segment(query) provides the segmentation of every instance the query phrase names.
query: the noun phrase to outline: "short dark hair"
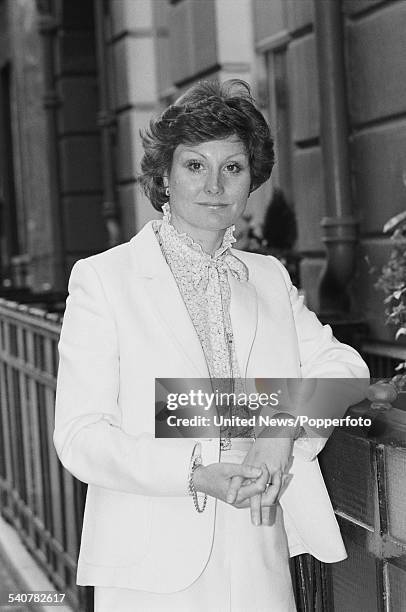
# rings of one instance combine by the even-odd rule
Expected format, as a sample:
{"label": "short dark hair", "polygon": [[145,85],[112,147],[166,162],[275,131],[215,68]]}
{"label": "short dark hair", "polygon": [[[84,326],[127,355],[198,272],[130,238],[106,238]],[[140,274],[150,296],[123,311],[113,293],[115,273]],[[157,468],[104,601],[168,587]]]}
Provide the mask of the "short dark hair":
{"label": "short dark hair", "polygon": [[251,177],[251,192],[263,184],[270,176],[274,162],[274,153],[273,142],[269,127],[263,115],[256,107],[247,83],[238,79],[230,79],[221,84],[217,81],[200,81],[191,87],[156,119],[151,120],[148,129],[140,131],[144,152],[141,164],[141,173],[139,181],[155,209],[159,210],[168,199],[165,193],[162,177],[170,171],[174,152],[179,144],[197,144],[213,140],[218,140],[236,134],[244,144],[249,158]]}

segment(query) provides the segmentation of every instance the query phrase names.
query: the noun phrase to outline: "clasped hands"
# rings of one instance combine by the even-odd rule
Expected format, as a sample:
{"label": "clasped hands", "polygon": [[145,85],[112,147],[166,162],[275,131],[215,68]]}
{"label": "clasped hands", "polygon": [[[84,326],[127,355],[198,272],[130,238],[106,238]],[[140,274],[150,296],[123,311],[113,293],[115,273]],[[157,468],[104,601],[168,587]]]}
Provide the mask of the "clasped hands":
{"label": "clasped hands", "polygon": [[222,462],[199,467],[194,473],[194,483],[197,490],[233,505],[237,508],[251,507],[251,520],[254,525],[268,525],[272,523],[273,517],[272,507],[276,504],[288,477],[287,473],[291,464],[294,436],[285,434],[280,436],[271,438],[258,438],[252,446],[241,464]]}

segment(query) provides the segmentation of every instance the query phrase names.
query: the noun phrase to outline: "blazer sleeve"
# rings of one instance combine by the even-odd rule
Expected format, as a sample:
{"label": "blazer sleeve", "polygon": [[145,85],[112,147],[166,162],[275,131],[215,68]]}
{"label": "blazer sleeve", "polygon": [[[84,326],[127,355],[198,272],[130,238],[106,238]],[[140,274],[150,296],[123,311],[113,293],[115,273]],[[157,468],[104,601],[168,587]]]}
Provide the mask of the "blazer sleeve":
{"label": "blazer sleeve", "polygon": [[81,260],[73,267],[68,287],[69,291],[59,344],[59,365],[57,383],[54,440],[55,447],[63,466],[81,481],[103,487],[138,494],[153,496],[175,496],[187,494],[187,483],[191,457],[196,447],[196,440],[174,440],[155,439],[152,434],[130,435],[121,428],[121,417],[118,400],[119,392],[119,350],[114,316],[106,297],[97,272],[89,261]]}
{"label": "blazer sleeve", "polygon": [[[309,404],[298,408],[302,414],[311,417],[323,417],[338,418],[343,416],[348,407],[361,401],[365,398],[369,383],[369,369],[357,351],[351,347],[338,341],[333,335],[331,327],[320,322],[315,314],[305,306],[304,299],[293,285],[286,269],[276,258],[270,257],[281,272],[288,292],[297,335],[301,372],[303,378],[316,379],[317,386]],[[306,460],[313,460],[323,447],[334,428],[330,427],[315,430],[311,427],[305,427],[305,434],[296,440],[294,447],[294,454],[299,454]]]}

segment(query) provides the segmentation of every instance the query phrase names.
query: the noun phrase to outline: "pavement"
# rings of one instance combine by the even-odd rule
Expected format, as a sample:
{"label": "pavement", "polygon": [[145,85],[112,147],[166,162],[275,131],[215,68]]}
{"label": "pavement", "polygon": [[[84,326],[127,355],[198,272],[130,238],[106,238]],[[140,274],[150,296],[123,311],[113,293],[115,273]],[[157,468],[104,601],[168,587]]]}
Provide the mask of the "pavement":
{"label": "pavement", "polygon": [[70,605],[36,605],[8,603],[10,593],[31,593],[37,591],[48,591],[55,592],[55,588],[22,543],[16,531],[0,516],[0,612],[74,612]]}
{"label": "pavement", "polygon": [[8,562],[7,558],[0,554],[0,610],[3,612],[29,612],[31,609],[25,606],[8,605],[7,603],[9,593],[17,593],[22,591],[23,586],[17,582]]}

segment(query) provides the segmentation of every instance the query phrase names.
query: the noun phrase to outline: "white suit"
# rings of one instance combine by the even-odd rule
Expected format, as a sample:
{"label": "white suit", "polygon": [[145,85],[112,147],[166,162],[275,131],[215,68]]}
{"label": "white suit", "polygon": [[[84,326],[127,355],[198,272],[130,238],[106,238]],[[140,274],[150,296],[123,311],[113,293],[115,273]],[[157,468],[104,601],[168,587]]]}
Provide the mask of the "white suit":
{"label": "white suit", "polygon": [[[130,242],[76,263],[72,271],[67,304],[59,347],[60,353],[54,441],[59,457],[66,468],[82,481],[89,483],[78,568],[78,583],[137,589],[162,593],[178,591],[190,585],[203,571],[211,552],[216,501],[210,497],[204,514],[198,514],[186,492],[189,464],[195,441],[191,439],[158,440],[154,438],[154,378],[208,378],[208,372],[201,346],[174,279],[165,261],[150,222]],[[237,356],[242,375],[249,377],[368,377],[368,370],[357,352],[333,339],[329,326],[323,326],[303,304],[283,267],[273,258],[238,251],[249,270],[249,281],[245,283],[231,278],[231,316]],[[345,558],[345,549],[315,456],[325,441],[317,438],[309,441],[307,453],[295,443],[292,479],[281,499],[291,555],[307,551],[323,561],[332,562]],[[201,442],[204,464],[217,462],[219,457],[219,439]],[[351,399],[354,404],[362,398],[357,391]]]}

